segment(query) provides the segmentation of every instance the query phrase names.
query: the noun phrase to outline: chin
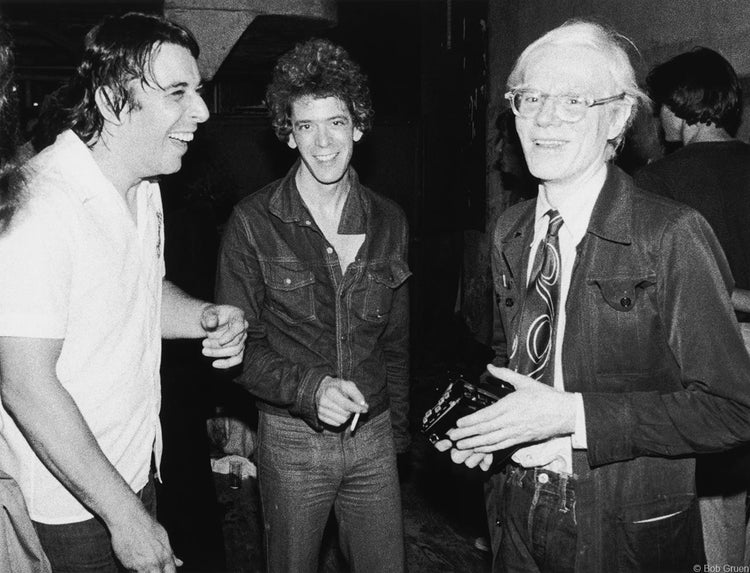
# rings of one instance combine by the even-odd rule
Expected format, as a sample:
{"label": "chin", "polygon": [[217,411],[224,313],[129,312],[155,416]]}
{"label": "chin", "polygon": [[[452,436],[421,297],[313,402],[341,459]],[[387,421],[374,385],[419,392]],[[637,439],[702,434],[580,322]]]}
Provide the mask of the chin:
{"label": "chin", "polygon": [[176,173],[182,168],[182,163],[180,159],[180,161],[162,166],[160,173],[162,175],[168,175]]}

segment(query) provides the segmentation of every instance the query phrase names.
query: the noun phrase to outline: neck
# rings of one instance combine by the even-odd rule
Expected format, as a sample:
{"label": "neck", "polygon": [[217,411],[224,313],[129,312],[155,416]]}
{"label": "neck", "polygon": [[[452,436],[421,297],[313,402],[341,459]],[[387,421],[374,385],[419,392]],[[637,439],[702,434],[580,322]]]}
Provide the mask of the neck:
{"label": "neck", "polygon": [[316,180],[310,181],[308,177],[305,177],[301,170],[298,170],[295,176],[295,183],[303,200],[310,209],[317,211],[336,212],[340,212],[342,209],[350,190],[350,181],[348,172],[337,182],[330,184],[322,184]]}
{"label": "neck", "polygon": [[733,141],[734,139],[725,129],[714,125],[700,123],[693,126],[687,126],[683,133],[683,144],[688,145],[692,143],[715,142]]}
{"label": "neck", "polygon": [[606,162],[602,162],[595,164],[574,179],[561,181],[544,181],[542,184],[548,203],[555,209],[559,209],[560,205],[569,197],[575,194],[581,189],[590,185],[595,185],[602,186],[606,178],[607,168]]}
{"label": "neck", "polygon": [[139,184],[143,180],[132,175],[127,168],[127,164],[122,160],[115,147],[112,143],[107,141],[103,133],[95,142],[91,148],[93,159],[104,175],[113,185],[123,198],[126,198],[128,190]]}

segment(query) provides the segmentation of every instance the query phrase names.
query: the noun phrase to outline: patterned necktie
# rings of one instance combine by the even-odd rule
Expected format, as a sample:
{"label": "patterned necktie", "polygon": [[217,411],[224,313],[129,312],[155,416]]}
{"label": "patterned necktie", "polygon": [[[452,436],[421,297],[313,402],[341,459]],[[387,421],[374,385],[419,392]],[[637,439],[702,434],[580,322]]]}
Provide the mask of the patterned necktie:
{"label": "patterned necktie", "polygon": [[559,248],[558,232],[563,222],[562,218],[556,210],[549,210],[545,215],[550,217],[546,237],[538,246],[529,280],[526,296],[521,313],[520,326],[514,338],[509,367],[549,385],[553,385],[554,366],[546,368],[552,358],[557,314],[556,309],[559,304],[561,263]]}

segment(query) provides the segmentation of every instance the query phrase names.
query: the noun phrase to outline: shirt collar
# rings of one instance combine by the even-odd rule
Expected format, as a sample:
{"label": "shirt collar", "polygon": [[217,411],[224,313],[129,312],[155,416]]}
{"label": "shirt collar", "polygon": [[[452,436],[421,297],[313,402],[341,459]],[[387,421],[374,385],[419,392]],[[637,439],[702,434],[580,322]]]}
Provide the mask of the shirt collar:
{"label": "shirt collar", "polygon": [[[596,174],[582,185],[574,192],[570,193],[557,201],[556,209],[563,218],[562,228],[571,236],[575,245],[579,243],[587,231],[593,210],[607,176],[606,163]],[[544,186],[540,184],[535,216],[535,236],[545,232],[548,225],[546,214],[548,210],[556,208],[551,206]]]}
{"label": "shirt collar", "polygon": [[[311,220],[311,216],[300,195],[296,185],[295,176],[302,162],[298,159],[280,183],[269,199],[269,211],[283,221],[289,223],[294,222],[304,224]],[[370,208],[369,199],[364,192],[355,170],[350,165],[349,170],[350,189],[343,208],[338,231],[341,234],[364,234],[366,230],[366,223]]]}
{"label": "shirt collar", "polygon": [[[71,183],[71,191],[79,197],[82,203],[102,194],[109,193],[119,194],[110,180],[106,178],[94,159],[93,155],[88,147],[72,130],[65,130],[57,136],[56,141],[49,147],[54,147],[54,161],[64,169],[66,180]],[[144,180],[138,184],[142,188],[137,191],[145,190],[150,191],[158,189],[158,184],[152,181]],[[41,161],[44,157],[46,152],[42,151],[39,156]]]}

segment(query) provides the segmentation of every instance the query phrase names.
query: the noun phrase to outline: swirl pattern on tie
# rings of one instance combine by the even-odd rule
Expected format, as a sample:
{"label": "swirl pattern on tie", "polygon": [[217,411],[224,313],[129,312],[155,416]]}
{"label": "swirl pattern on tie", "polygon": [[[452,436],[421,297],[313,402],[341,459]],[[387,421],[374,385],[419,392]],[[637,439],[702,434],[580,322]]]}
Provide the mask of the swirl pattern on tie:
{"label": "swirl pattern on tie", "polygon": [[553,368],[548,368],[555,338],[556,310],[559,303],[559,290],[561,267],[558,233],[563,221],[557,210],[549,210],[546,214],[549,218],[548,229],[545,238],[539,246],[535,258],[521,315],[520,326],[514,338],[510,359],[510,366],[519,372],[551,385],[553,378]]}

